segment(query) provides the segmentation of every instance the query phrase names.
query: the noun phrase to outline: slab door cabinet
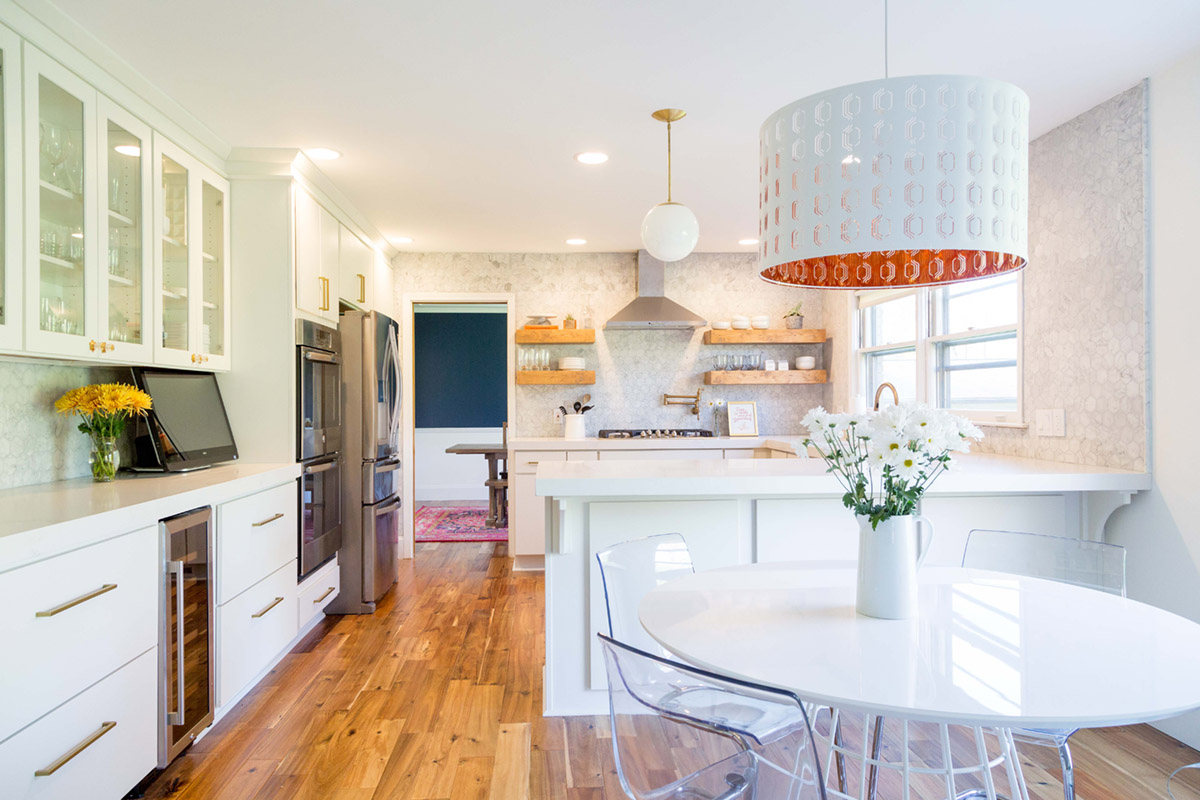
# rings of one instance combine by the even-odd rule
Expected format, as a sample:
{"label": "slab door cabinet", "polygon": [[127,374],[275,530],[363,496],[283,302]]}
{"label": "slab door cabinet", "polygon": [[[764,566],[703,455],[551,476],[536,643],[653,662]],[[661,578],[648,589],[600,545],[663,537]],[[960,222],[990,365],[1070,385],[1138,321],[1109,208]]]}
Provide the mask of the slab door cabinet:
{"label": "slab door cabinet", "polygon": [[0,179],[0,279],[0,350],[18,351],[23,347],[22,311],[22,292],[23,192],[21,146],[22,114],[21,99],[20,40],[12,31],[0,25]]}
{"label": "slab door cabinet", "polygon": [[168,366],[216,371],[230,369],[230,314],[228,182],[163,136],[154,133],[153,183],[155,188],[154,239],[154,269],[156,334],[154,362]]}
{"label": "slab door cabinet", "polygon": [[394,319],[399,318],[395,308],[394,287],[395,283],[393,268],[385,254],[373,250],[374,271],[375,275],[373,291],[374,295],[374,309]]}
{"label": "slab door cabinet", "polygon": [[339,278],[340,224],[334,216],[317,201],[314,196],[298,184],[294,189],[295,241],[295,285],[297,309],[314,318],[336,326],[338,321]]}
{"label": "slab door cabinet", "polygon": [[375,269],[374,264],[375,252],[345,225],[339,224],[339,296],[342,301],[360,310],[368,311],[375,309],[374,298]]}

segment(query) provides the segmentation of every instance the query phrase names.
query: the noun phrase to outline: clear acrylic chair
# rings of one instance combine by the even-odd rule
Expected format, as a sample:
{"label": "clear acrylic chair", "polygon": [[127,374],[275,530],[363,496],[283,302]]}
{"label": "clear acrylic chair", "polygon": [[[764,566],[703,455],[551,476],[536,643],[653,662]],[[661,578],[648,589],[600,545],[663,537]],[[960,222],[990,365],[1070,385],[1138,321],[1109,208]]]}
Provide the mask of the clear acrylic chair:
{"label": "clear acrylic chair", "polygon": [[[1115,545],[1072,538],[1020,532],[976,529],[969,532],[962,562],[962,566],[1050,580],[1096,590],[1125,597],[1125,548]],[[1060,760],[1065,800],[1074,800],[1075,795],[1073,763],[1068,740],[1079,729],[1014,729],[1013,734],[1017,741],[1057,748]]]}
{"label": "clear acrylic chair", "polygon": [[[638,618],[638,607],[643,597],[656,587],[694,573],[694,566],[685,540],[679,533],[671,533],[651,536],[619,544],[597,554],[605,596],[610,635],[613,639],[669,661],[673,657],[647,633]],[[714,691],[706,691],[702,699],[713,705],[707,712],[700,707],[701,698],[671,694],[663,697],[660,704],[669,713],[677,704],[688,704],[690,717],[702,725],[709,715],[722,715],[725,727],[723,732],[746,750],[767,745],[807,725],[807,719],[789,704],[761,703],[750,696],[736,694],[724,698]],[[844,760],[839,752],[837,759],[838,782],[844,780]],[[815,716],[821,709],[810,708],[809,712]],[[840,730],[834,734],[840,742]]]}
{"label": "clear acrylic chair", "polygon": [[[751,800],[755,798],[786,800],[827,800],[811,729],[799,700],[790,693],[717,675],[672,661],[598,634],[604,653],[609,688],[611,733],[617,774],[626,795],[634,800]],[[761,708],[769,705],[780,706],[777,718],[796,717],[802,723],[762,748],[747,750],[736,745],[746,707]],[[743,697],[749,702],[732,702]]]}

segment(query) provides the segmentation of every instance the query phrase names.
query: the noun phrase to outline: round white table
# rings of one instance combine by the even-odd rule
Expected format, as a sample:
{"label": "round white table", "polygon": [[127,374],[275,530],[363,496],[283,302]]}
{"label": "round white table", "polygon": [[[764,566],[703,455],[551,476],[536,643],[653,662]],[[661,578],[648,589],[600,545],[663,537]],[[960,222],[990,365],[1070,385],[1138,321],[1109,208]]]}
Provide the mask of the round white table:
{"label": "round white table", "polygon": [[961,568],[924,567],[920,573],[919,616],[910,620],[881,620],[855,614],[855,568],[849,564],[765,563],[700,572],[658,587],[642,600],[639,619],[652,637],[681,659],[714,672],[785,689],[816,705],[886,717],[992,729],[1100,727],[1152,721],[1200,708],[1200,625],[1168,612],[1118,596],[1046,580]]}

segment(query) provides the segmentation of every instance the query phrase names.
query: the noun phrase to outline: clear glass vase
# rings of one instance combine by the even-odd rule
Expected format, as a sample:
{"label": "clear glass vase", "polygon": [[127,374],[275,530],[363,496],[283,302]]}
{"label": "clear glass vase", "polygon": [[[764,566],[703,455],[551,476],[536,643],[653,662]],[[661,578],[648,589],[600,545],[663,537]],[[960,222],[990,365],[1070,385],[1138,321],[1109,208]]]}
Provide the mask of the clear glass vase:
{"label": "clear glass vase", "polygon": [[117,437],[93,436],[91,440],[92,444],[90,458],[90,462],[93,480],[97,482],[107,482],[115,480],[120,464],[120,455]]}

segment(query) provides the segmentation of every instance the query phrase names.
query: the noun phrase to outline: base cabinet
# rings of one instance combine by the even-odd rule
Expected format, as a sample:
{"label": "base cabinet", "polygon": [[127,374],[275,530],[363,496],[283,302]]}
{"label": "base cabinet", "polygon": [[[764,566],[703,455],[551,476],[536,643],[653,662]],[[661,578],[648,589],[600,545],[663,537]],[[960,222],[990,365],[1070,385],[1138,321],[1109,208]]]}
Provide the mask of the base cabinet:
{"label": "base cabinet", "polygon": [[307,578],[298,586],[297,597],[297,630],[302,631],[322,615],[324,611],[338,596],[340,589],[340,571],[338,559],[336,557]]}
{"label": "base cabinet", "polygon": [[219,643],[217,705],[222,708],[233,701],[244,688],[278,656],[297,633],[295,610],[297,560],[292,560],[286,565],[218,608],[218,632]]}
{"label": "base cabinet", "polygon": [[157,742],[157,649],[151,649],[0,745],[0,786],[4,797],[28,800],[64,800],[121,798],[156,766]]}

